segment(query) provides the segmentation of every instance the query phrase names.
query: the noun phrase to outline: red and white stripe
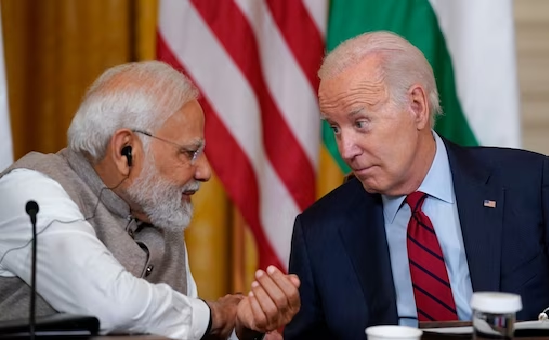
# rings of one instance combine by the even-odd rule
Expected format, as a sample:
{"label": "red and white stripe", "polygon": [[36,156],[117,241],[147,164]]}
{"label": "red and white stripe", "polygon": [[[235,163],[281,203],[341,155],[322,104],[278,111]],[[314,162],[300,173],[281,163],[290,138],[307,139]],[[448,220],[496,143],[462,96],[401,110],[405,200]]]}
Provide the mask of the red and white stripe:
{"label": "red and white stripe", "polygon": [[315,181],[318,157],[320,123],[316,95],[318,80],[316,73],[324,53],[324,39],[327,17],[327,0],[161,0],[158,34],[158,58],[181,70],[193,80],[204,96],[200,100],[206,116],[207,155],[213,168],[250,227],[258,245],[261,269],[271,264],[287,269],[293,221],[296,215],[315,200]]}

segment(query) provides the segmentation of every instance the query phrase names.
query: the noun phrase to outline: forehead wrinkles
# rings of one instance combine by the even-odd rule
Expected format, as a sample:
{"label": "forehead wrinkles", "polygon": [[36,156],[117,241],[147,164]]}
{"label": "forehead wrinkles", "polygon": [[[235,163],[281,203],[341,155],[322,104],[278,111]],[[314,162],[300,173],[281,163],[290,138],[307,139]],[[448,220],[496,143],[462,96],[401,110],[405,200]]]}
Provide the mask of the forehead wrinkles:
{"label": "forehead wrinkles", "polygon": [[387,98],[388,98],[386,88],[381,77],[377,79],[367,80],[362,80],[350,86],[350,88],[333,93],[333,91],[323,91],[319,97],[319,105],[322,112],[326,112],[340,108],[347,109],[360,105],[365,106],[370,109],[375,108],[386,102]]}

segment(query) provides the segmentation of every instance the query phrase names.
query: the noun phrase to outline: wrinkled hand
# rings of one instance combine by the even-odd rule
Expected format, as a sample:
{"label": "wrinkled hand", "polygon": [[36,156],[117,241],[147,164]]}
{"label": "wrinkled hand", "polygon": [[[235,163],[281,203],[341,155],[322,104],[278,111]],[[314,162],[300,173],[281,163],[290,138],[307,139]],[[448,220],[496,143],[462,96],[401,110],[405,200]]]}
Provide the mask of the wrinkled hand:
{"label": "wrinkled hand", "polygon": [[269,332],[273,331],[289,322],[300,309],[300,299],[298,290],[300,283],[299,277],[292,275],[285,275],[273,266],[269,266],[266,272],[260,270],[255,273],[256,280],[252,284],[252,288],[250,294],[242,300],[238,306],[236,322],[236,330],[238,338],[242,340],[248,338],[251,333],[250,331]]}
{"label": "wrinkled hand", "polygon": [[232,333],[235,326],[237,309],[240,302],[244,299],[244,295],[230,295],[228,294],[216,301],[207,301],[212,313],[212,327],[210,333],[209,339],[227,339]]}

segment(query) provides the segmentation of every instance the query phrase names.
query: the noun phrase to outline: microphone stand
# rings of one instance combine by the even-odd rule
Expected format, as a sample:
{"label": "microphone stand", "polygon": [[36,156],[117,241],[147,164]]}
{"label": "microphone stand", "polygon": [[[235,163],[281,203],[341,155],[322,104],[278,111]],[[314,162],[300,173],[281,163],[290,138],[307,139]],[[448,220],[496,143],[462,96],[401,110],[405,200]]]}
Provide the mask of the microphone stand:
{"label": "microphone stand", "polygon": [[35,340],[36,317],[36,273],[37,251],[37,233],[36,226],[37,214],[39,210],[39,206],[36,202],[31,200],[27,202],[26,207],[26,211],[30,218],[32,226],[32,243],[31,276],[31,282],[30,286],[31,290],[30,298],[29,317],[29,331],[30,339]]}
{"label": "microphone stand", "polygon": [[37,256],[37,214],[39,210],[39,205],[33,200],[27,202],[26,207],[26,211],[30,218],[32,226],[32,237],[30,291],[29,319],[19,319],[0,321],[0,339],[29,338],[34,340],[36,336],[36,332],[38,327],[38,337],[45,336],[45,338],[56,338],[74,339],[78,336],[82,339],[99,334],[100,324],[98,319],[92,316],[67,314],[68,313],[55,313],[51,315],[39,317],[37,326],[36,313],[36,278]]}
{"label": "microphone stand", "polygon": [[31,285],[30,308],[29,322],[30,326],[30,339],[33,340],[35,339],[35,329],[36,321],[35,317],[36,313],[36,270],[37,250],[36,223],[33,223],[33,231],[32,252],[31,275]]}

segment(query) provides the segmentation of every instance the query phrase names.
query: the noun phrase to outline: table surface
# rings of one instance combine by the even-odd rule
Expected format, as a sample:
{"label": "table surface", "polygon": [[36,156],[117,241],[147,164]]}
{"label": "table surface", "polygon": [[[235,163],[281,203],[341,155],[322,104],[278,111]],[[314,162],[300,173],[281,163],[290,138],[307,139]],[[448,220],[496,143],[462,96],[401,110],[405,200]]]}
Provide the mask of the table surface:
{"label": "table surface", "polygon": [[[163,337],[159,336],[149,335],[129,335],[127,336],[121,335],[117,336],[97,336],[90,339],[97,340],[151,340],[168,340],[168,338]],[[469,336],[459,335],[460,336],[444,334],[424,333],[421,340],[431,340],[438,339],[442,340],[447,339],[473,339]],[[517,339],[530,340],[540,340],[544,339],[549,340],[549,337],[521,337]]]}
{"label": "table surface", "polygon": [[[97,340],[169,340],[166,337],[154,335],[107,335],[103,336],[99,336],[93,337],[90,339]],[[419,324],[421,329],[433,328],[452,327],[471,326],[471,322],[455,321],[450,322],[427,322]],[[425,332],[425,330],[421,340],[448,339],[463,339],[463,340],[473,338],[469,335],[446,334]],[[533,340],[539,340],[544,339],[549,340],[549,336],[545,336],[541,337],[520,337],[516,339]]]}
{"label": "table surface", "polygon": [[98,336],[92,337],[89,339],[96,340],[128,340],[132,339],[141,340],[166,340],[170,339],[162,336],[154,335],[105,335],[103,336]]}
{"label": "table surface", "polygon": [[[100,336],[90,338],[96,340],[157,340],[167,340],[169,339],[161,336],[149,335],[114,335],[110,336]],[[447,340],[454,339],[456,340],[461,339],[473,339],[469,336],[465,335],[454,335],[434,333],[424,333],[421,340],[428,340],[441,339],[439,340],[449,339]],[[549,340],[549,337],[521,337],[516,339],[531,340],[540,340],[544,339]]]}

